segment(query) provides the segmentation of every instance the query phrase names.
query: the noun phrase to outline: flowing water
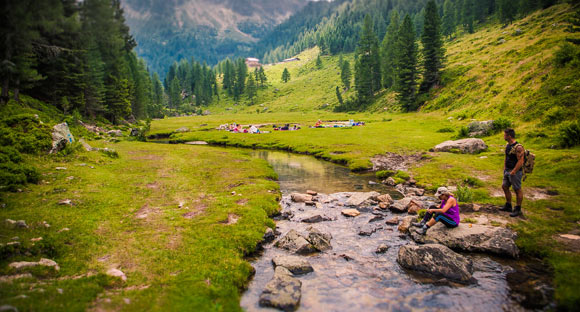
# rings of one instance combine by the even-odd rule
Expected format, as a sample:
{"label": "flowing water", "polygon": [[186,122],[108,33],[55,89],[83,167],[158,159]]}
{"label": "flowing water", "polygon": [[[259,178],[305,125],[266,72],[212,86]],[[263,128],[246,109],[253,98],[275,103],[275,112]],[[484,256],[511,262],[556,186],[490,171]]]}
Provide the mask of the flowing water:
{"label": "flowing water", "polygon": [[[476,284],[464,286],[422,276],[402,269],[396,261],[399,246],[415,243],[397,231],[397,227],[384,223],[396,215],[390,212],[374,213],[371,209],[354,218],[347,218],[339,214],[350,194],[338,192],[368,191],[373,190],[383,193],[392,191],[381,185],[368,185],[375,177],[371,174],[353,174],[346,168],[310,157],[281,152],[257,151],[253,155],[267,160],[278,174],[283,197],[281,203],[283,211],[293,211],[292,217],[277,221],[277,230],[283,235],[292,228],[303,234],[310,225],[332,236],[332,250],[305,257],[314,268],[314,272],[298,276],[302,283],[302,296],[298,311],[435,311],[444,310],[479,311],[519,311],[524,309],[512,299],[506,275],[515,272],[507,260],[494,259],[483,255],[468,255],[474,263]],[[275,310],[258,306],[259,297],[267,282],[271,280],[274,270],[271,260],[275,255],[288,255],[287,251],[274,247],[272,243],[264,246],[263,251],[251,262],[256,272],[241,300],[241,306],[247,311],[266,311]],[[293,203],[289,198],[290,192],[304,192],[312,189],[319,192],[319,202],[323,203],[323,208],[306,206],[302,203]],[[311,224],[300,222],[300,215],[311,213],[315,209],[333,220]],[[369,224],[380,228],[369,236],[359,236],[359,230]],[[376,254],[376,247],[385,243],[389,248],[385,254]]]}

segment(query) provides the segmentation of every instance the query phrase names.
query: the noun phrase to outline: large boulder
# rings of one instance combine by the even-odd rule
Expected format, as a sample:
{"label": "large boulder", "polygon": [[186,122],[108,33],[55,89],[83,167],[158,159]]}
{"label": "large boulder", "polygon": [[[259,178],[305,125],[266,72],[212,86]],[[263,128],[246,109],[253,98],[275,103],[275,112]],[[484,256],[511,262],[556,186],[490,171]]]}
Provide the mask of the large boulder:
{"label": "large boulder", "polygon": [[291,272],[282,266],[276,267],[274,277],[266,284],[265,288],[259,298],[259,305],[265,307],[271,307],[287,311],[293,311],[297,309],[301,298],[301,281],[293,277]]}
{"label": "large boulder", "polygon": [[384,194],[379,196],[378,195],[377,199],[379,202],[384,203],[391,204],[393,201],[392,197],[388,194]]}
{"label": "large boulder", "polygon": [[420,201],[411,200],[407,206],[407,210],[408,214],[414,215],[418,214],[419,210],[424,209]]}
{"label": "large boulder", "polygon": [[56,153],[62,150],[66,145],[74,142],[74,137],[70,131],[68,125],[65,121],[64,123],[58,124],[53,127],[52,134],[52,147],[50,151],[51,154]]}
{"label": "large boulder", "polygon": [[423,243],[439,243],[456,250],[490,253],[514,258],[518,257],[519,251],[516,245],[515,240],[517,236],[515,232],[506,228],[489,226],[474,224],[470,225],[461,223],[455,228],[446,228],[444,224],[438,223],[427,231],[426,235],[422,235],[416,232],[416,228],[411,229],[411,236],[416,242]]}
{"label": "large boulder", "polygon": [[463,139],[454,141],[446,141],[441,143],[434,147],[433,151],[438,152],[449,152],[453,150],[458,150],[462,153],[468,153],[473,154],[478,153],[487,149],[488,148],[484,141],[480,139],[472,138]]}
{"label": "large boulder", "polygon": [[377,198],[380,194],[376,192],[372,191],[374,192],[361,192],[353,193],[351,197],[347,200],[346,205],[348,206],[352,206],[356,207],[360,206],[364,204],[370,200],[373,200]]}
{"label": "large boulder", "polygon": [[404,268],[429,274],[438,277],[442,277],[457,282],[467,284],[476,282],[472,275],[473,271],[473,263],[467,258],[454,252],[447,247],[439,244],[427,244],[418,246],[407,245],[400,247],[398,254],[397,262]]}
{"label": "large boulder", "polygon": [[412,199],[410,197],[406,197],[400,200],[395,200],[389,207],[390,210],[397,213],[402,213],[407,211],[409,203],[410,203]]}
{"label": "large boulder", "polygon": [[287,269],[292,273],[297,275],[304,274],[314,271],[310,263],[306,260],[300,257],[294,256],[284,256],[280,255],[282,256],[277,256],[272,259],[272,263],[273,263],[275,267],[281,266]]}
{"label": "large boulder", "polygon": [[284,249],[297,254],[307,254],[311,253],[316,252],[316,250],[313,245],[308,242],[308,240],[293,229],[292,229],[283,237],[276,242],[275,246],[279,248]]}
{"label": "large boulder", "polygon": [[331,243],[330,243],[332,238],[331,234],[327,233],[323,233],[317,229],[313,227],[310,227],[306,229],[308,230],[309,232],[307,240],[310,242],[313,247],[319,251],[324,251],[332,249]]}

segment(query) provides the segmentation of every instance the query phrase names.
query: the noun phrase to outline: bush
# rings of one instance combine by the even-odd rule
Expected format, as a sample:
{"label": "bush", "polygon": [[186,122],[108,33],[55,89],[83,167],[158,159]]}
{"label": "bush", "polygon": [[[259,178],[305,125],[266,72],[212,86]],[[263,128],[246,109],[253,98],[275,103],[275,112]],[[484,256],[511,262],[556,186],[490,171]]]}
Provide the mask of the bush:
{"label": "bush", "polygon": [[381,170],[376,172],[376,178],[380,180],[383,180],[388,178],[394,175],[395,173],[395,171],[391,170]]}
{"label": "bush", "polygon": [[442,128],[436,131],[436,132],[441,133],[452,133],[456,131],[453,128],[449,127],[445,127],[443,128]]}
{"label": "bush", "polygon": [[49,126],[42,124],[36,116],[28,114],[14,115],[0,120],[0,146],[12,146],[21,153],[38,154],[46,152],[51,149],[52,143],[51,130]]}
{"label": "bush", "polygon": [[568,117],[569,113],[563,108],[559,106],[554,106],[547,111],[545,116],[543,120],[543,124],[548,125],[555,125],[560,123],[566,119]]}
{"label": "bush", "polygon": [[493,134],[495,134],[501,132],[506,129],[512,127],[513,123],[508,119],[504,117],[499,117],[493,121],[492,130]]}
{"label": "bush", "polygon": [[472,177],[467,177],[464,181],[466,184],[472,187],[481,187],[485,184],[482,181],[476,178]]}
{"label": "bush", "polygon": [[472,190],[468,187],[466,187],[458,186],[457,189],[456,196],[457,194],[457,199],[461,202],[472,202],[473,198],[473,194]]}
{"label": "bush", "polygon": [[555,52],[554,57],[554,61],[557,67],[563,67],[567,64],[576,59],[580,58],[580,49],[576,48],[575,46],[567,42],[562,45],[561,45],[559,50]]}
{"label": "bush", "polygon": [[558,140],[561,147],[567,148],[576,146],[580,144],[580,124],[579,120],[574,122],[568,122],[562,125],[559,129]]}
{"label": "bush", "polygon": [[469,136],[469,128],[466,126],[464,126],[460,128],[456,137],[456,138],[460,139],[461,138],[465,138]]}

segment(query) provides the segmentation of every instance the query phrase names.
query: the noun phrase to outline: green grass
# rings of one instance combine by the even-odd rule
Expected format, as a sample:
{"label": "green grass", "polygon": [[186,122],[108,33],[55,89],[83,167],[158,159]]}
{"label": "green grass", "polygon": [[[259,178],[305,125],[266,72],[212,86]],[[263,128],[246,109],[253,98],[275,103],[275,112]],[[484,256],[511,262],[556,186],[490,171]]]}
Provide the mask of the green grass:
{"label": "green grass", "polygon": [[[239,310],[239,293],[251,273],[251,267],[243,256],[252,252],[267,226],[273,224],[267,216],[278,210],[276,175],[265,161],[251,158],[246,153],[209,147],[180,146],[130,142],[122,142],[112,145],[121,157],[113,159],[99,153],[88,153],[59,158],[42,157],[29,159],[40,165],[44,183],[28,186],[23,193],[5,193],[2,201],[7,206],[0,211],[0,219],[25,220],[32,227],[27,230],[11,230],[0,226],[2,243],[17,235],[25,245],[32,237],[43,237],[43,242],[52,253],[45,252],[31,257],[24,255],[5,255],[1,260],[3,269],[9,262],[21,260],[37,260],[42,256],[54,259],[62,267],[56,279],[39,275],[43,283],[27,280],[13,284],[0,283],[0,295],[5,303],[23,310],[84,310],[92,306],[133,311],[150,310]],[[110,267],[118,267],[129,277],[126,285],[113,286],[101,274]],[[228,214],[235,214],[240,217],[236,224],[227,225]],[[60,206],[56,202],[66,198],[72,199],[74,206]],[[97,275],[75,279],[65,278],[88,273]],[[55,171],[56,166],[68,167],[67,171]],[[190,220],[182,216],[186,213],[195,214]],[[23,294],[32,298],[22,300],[16,297]],[[41,227],[43,220],[50,224],[50,228]],[[139,289],[145,285],[150,286],[143,290],[131,290],[131,286]],[[124,304],[123,298],[130,298],[130,305]],[[68,232],[57,232],[64,227],[70,228]],[[63,289],[63,295],[58,294],[57,288]],[[105,303],[104,298],[112,299],[111,303]],[[148,217],[137,218],[146,212]],[[231,195],[232,190],[242,196]]]}

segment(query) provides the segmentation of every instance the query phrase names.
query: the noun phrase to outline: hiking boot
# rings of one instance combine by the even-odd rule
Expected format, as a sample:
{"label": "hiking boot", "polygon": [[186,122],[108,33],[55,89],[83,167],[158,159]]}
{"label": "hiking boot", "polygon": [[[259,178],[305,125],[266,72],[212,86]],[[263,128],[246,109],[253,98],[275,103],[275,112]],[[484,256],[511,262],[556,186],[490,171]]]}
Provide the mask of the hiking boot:
{"label": "hiking boot", "polygon": [[416,227],[423,227],[424,224],[425,226],[425,222],[423,221],[419,222],[415,222],[411,223],[411,226]]}
{"label": "hiking boot", "polygon": [[522,214],[521,209],[521,207],[519,206],[515,206],[515,208],[511,214],[510,213],[510,217],[516,217]]}
{"label": "hiking boot", "polygon": [[511,203],[506,203],[503,207],[499,209],[500,211],[511,212],[512,212],[512,207]]}
{"label": "hiking boot", "polygon": [[429,228],[427,225],[423,225],[418,231],[417,229],[417,233],[421,235],[425,235],[427,232]]}

